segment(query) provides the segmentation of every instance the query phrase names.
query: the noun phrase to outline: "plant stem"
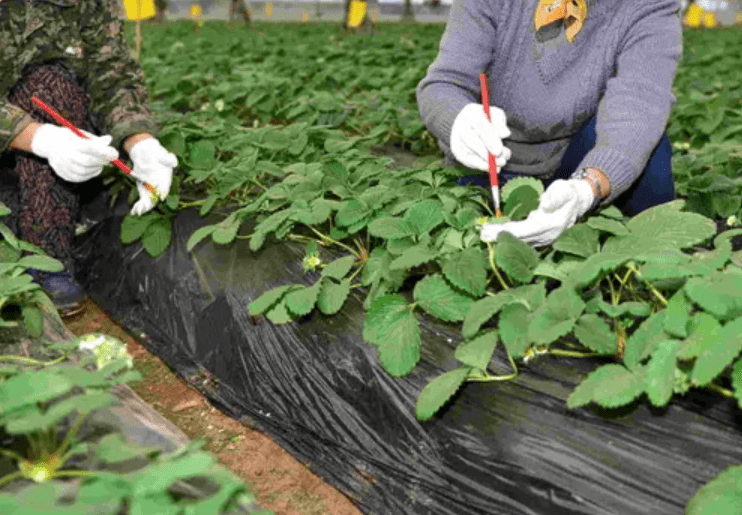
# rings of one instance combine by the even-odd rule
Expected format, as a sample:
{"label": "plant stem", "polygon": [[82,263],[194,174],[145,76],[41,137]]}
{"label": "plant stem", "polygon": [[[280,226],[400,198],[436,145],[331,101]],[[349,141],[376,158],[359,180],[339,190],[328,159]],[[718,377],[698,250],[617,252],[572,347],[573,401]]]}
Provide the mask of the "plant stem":
{"label": "plant stem", "polygon": [[605,354],[597,353],[588,353],[576,351],[571,351],[563,349],[550,349],[546,352],[556,356],[567,357],[584,358],[591,357],[602,356]]}
{"label": "plant stem", "polygon": [[734,393],[730,390],[723,387],[714,383],[707,384],[705,388],[716,392],[726,397],[730,398],[734,398]]}
{"label": "plant stem", "polygon": [[313,227],[305,224],[306,226],[322,239],[323,242],[329,242],[333,244],[337,245],[347,250],[356,257],[356,259],[360,260],[360,256],[358,252],[352,248],[347,245],[343,243],[333,239],[326,235],[325,235]]}
{"label": "plant stem", "polygon": [[255,177],[253,180],[253,181],[257,186],[261,188],[265,191],[267,191],[268,188],[267,188],[260,183]]}
{"label": "plant stem", "polygon": [[494,376],[490,375],[485,371],[486,376],[482,377],[467,377],[467,381],[476,382],[483,382],[506,381],[511,380],[518,376],[519,372],[516,364],[508,351],[507,355],[508,359],[513,370],[513,373],[501,376]]}
{"label": "plant stem", "polygon": [[617,302],[620,301],[621,295],[625,286],[627,283],[630,277],[633,272],[630,268],[626,273],[623,279],[619,279],[619,289],[617,295]]}
{"label": "plant stem", "polygon": [[610,276],[606,276],[606,281],[608,284],[611,296],[611,304],[615,306],[618,302],[618,297],[617,299],[616,291],[613,284],[612,278]]}
{"label": "plant stem", "polygon": [[0,487],[12,481],[21,477],[22,477],[22,473],[19,471],[17,471],[0,478]]}
{"label": "plant stem", "polygon": [[[64,440],[60,446],[56,451],[58,455],[65,455],[66,452],[72,440],[81,426],[83,422],[86,417],[86,414],[80,414],[74,424],[67,433]],[[60,466],[64,463],[62,462]]]}
{"label": "plant stem", "polygon": [[0,454],[4,455],[14,460],[19,462],[24,461],[24,460],[25,459],[15,452],[4,449],[0,449]]}
{"label": "plant stem", "polygon": [[498,268],[494,261],[494,246],[489,242],[487,241],[489,262],[492,269],[494,273],[501,285],[506,291],[509,287],[499,272]]}
{"label": "plant stem", "polygon": [[10,356],[6,355],[0,356],[0,361],[6,361],[17,362],[25,365],[38,366],[51,366],[59,363],[67,358],[70,354],[64,354],[64,355],[51,361],[46,362],[20,356]]}
{"label": "plant stem", "polygon": [[363,269],[365,264],[364,264],[360,266],[359,266],[350,277],[349,280],[352,281]]}
{"label": "plant stem", "polygon": [[42,444],[39,438],[33,437],[30,435],[25,435],[29,443],[30,452],[30,456],[34,458],[41,456],[42,450]]}
{"label": "plant stem", "polygon": [[191,202],[181,202],[178,204],[178,208],[180,209],[184,208],[195,207],[203,205],[206,201],[206,199],[203,200],[202,200]]}
{"label": "plant stem", "polygon": [[321,241],[307,236],[296,234],[290,233],[292,234],[287,235],[287,239],[292,241],[308,243],[309,242],[314,242],[321,243]]}
{"label": "plant stem", "polygon": [[639,271],[636,269],[634,265],[629,263],[627,267],[631,272],[635,273],[637,277],[638,277],[647,285],[650,290],[661,303],[665,307],[667,306],[668,302],[666,298],[653,286],[650,282],[643,278]]}

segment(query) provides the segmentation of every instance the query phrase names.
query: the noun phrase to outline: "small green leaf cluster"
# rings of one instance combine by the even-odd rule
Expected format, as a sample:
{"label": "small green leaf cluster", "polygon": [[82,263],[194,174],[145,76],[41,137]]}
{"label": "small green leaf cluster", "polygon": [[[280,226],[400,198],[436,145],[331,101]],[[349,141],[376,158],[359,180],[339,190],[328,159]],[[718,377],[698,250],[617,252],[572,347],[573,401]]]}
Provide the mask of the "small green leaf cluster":
{"label": "small green leaf cluster", "polygon": [[[309,27],[291,26],[290,31],[274,24],[263,24],[259,31],[225,31],[217,24],[206,24],[198,38],[193,38],[188,27],[179,23],[161,27],[147,27],[142,63],[153,96],[168,110],[225,121],[234,125],[252,126],[256,120],[260,125],[303,123],[340,129],[347,133],[365,134],[379,127],[393,140],[417,153],[434,153],[438,151],[437,144],[420,120],[414,96],[415,88],[436,55],[441,32],[438,26],[417,27],[413,30],[394,26],[374,36],[374,45],[365,38],[339,37],[331,25]],[[414,48],[414,59],[410,59],[410,48]]]}
{"label": "small green leaf cluster", "polygon": [[[199,449],[204,442],[197,442],[169,454],[128,443],[123,434],[112,432],[80,431],[88,415],[98,409],[109,407],[118,401],[109,391],[116,384],[139,380],[141,374],[131,369],[131,358],[118,350],[126,347],[120,342],[105,335],[91,335],[48,347],[63,353],[59,358],[46,362],[18,356],[0,356],[0,430],[4,435],[4,443],[0,453],[0,468],[5,474],[0,479],[0,512],[8,515],[62,513],[120,514],[125,513],[223,513],[253,500],[242,483],[228,472],[215,464],[215,458]],[[212,484],[207,495],[188,483],[198,478],[206,479]],[[83,350],[74,361],[66,359],[78,349]],[[12,491],[2,487],[12,484]],[[80,481],[69,482],[70,477]]]}
{"label": "small green leaf cluster", "polygon": [[[46,272],[59,272],[63,270],[63,266],[61,262],[48,256],[43,250],[32,244],[19,239],[14,234],[4,223],[0,222],[0,234],[2,238],[0,242],[0,327],[14,327],[19,324],[13,315],[13,307],[19,308],[22,320],[27,332],[34,337],[40,336],[43,329],[43,321],[42,308],[52,303],[38,284],[34,282],[32,276],[26,273],[30,269]],[[0,203],[0,217],[9,215],[10,211],[4,204]]]}
{"label": "small green leaf cluster", "polygon": [[725,45],[739,45],[739,34],[733,30],[720,30],[710,34],[699,31],[685,31],[686,46],[674,85],[677,102],[673,108],[668,126],[668,135],[673,143],[673,172],[676,181],[677,193],[688,200],[688,209],[712,218],[723,219],[733,216],[742,219],[742,183],[739,178],[742,167],[742,147],[739,142],[742,131],[742,90],[739,86],[736,73],[739,66],[739,57],[733,53],[725,51]]}

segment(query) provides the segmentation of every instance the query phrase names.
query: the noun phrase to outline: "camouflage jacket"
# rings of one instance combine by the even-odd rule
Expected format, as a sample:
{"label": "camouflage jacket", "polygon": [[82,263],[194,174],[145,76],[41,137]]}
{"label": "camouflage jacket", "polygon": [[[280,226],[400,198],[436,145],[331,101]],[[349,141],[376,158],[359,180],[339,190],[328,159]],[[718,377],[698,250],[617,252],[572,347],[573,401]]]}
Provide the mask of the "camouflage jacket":
{"label": "camouflage jacket", "polygon": [[26,66],[53,61],[62,63],[82,80],[91,101],[92,114],[103,123],[106,131],[113,136],[113,145],[120,149],[124,139],[130,135],[141,132],[157,133],[157,125],[147,105],[148,96],[140,66],[132,56],[123,35],[124,24],[118,9],[118,0],[2,0],[0,4],[0,126],[0,152],[4,152],[16,135],[32,121],[28,114],[8,102],[8,92],[21,77]]}

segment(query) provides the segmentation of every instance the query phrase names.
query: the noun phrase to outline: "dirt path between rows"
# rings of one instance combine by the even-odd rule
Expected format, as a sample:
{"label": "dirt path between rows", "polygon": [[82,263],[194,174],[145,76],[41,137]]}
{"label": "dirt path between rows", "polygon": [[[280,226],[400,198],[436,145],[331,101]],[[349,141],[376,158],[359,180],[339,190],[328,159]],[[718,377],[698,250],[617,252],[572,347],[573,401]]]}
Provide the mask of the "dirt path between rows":
{"label": "dirt path between rows", "polygon": [[68,329],[76,335],[97,332],[110,335],[123,341],[144,379],[129,385],[142,399],[178,427],[192,440],[206,439],[208,443],[205,448],[216,456],[220,462],[247,483],[260,504],[280,515],[360,515],[360,511],[342,494],[327,484],[268,437],[239,423],[211,406],[198,392],[179,379],[160,359],[151,354],[103,311],[97,304],[88,299],[85,312],[65,322]]}

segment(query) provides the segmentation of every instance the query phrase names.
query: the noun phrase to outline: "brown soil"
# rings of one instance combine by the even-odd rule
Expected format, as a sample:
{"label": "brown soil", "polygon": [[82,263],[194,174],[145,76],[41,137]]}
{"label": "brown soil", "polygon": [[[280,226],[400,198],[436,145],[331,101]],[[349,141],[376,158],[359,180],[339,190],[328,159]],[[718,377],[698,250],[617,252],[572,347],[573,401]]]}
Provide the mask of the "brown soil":
{"label": "brown soil", "polygon": [[327,484],[265,435],[243,425],[212,407],[198,392],[182,381],[158,358],[150,353],[115,322],[95,303],[88,299],[84,313],[65,321],[70,331],[77,335],[97,332],[111,335],[126,343],[128,350],[144,379],[130,385],[141,398],[178,427],[192,440],[207,439],[206,449],[213,453],[222,464],[247,483],[259,503],[279,515],[360,515],[360,511],[342,494]]}

